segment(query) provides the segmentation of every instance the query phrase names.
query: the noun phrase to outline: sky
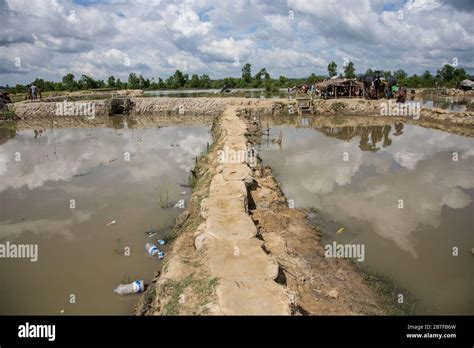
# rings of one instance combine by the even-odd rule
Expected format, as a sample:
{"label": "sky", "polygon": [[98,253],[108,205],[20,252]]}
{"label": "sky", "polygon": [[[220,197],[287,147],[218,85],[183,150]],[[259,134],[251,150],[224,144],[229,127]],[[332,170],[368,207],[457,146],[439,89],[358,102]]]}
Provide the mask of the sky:
{"label": "sky", "polygon": [[214,78],[240,76],[243,64],[251,62],[253,75],[264,66],[271,76],[304,77],[312,74],[327,74],[327,65],[334,59],[341,74],[346,63],[352,61],[358,74],[368,69],[393,71],[401,68],[408,72],[422,74],[426,69],[433,73],[445,64],[452,64],[474,74],[474,0],[191,0],[0,0],[0,85],[12,85],[32,82],[36,77],[57,81],[71,71],[78,79],[82,74],[106,80],[110,75],[126,80],[131,71],[149,78],[168,77],[177,69],[189,74],[207,74]]}

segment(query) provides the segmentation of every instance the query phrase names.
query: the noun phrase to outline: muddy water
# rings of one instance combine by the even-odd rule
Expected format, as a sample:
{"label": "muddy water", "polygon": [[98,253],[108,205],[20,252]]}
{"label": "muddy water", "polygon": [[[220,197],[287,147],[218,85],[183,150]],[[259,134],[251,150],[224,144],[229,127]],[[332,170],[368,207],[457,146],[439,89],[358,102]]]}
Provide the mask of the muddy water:
{"label": "muddy water", "polygon": [[[272,126],[271,137],[276,138],[281,130],[283,137],[283,146],[263,142],[260,150],[264,163],[271,166],[287,197],[293,201],[296,207],[311,208],[324,234],[323,243],[361,244],[365,246],[365,257],[362,266],[390,277],[397,286],[405,288],[417,301],[414,309],[416,313],[474,314],[474,256],[470,254],[474,244],[474,139],[409,125],[391,124],[386,126],[357,128],[349,127],[312,129],[289,126]],[[453,247],[459,248],[459,256],[453,256]],[[453,161],[453,152],[458,154],[458,161]],[[399,208],[401,199],[404,207]]]}
{"label": "muddy water", "polygon": [[439,108],[450,111],[459,112],[463,112],[468,111],[468,105],[471,101],[469,98],[440,96],[434,96],[420,100],[421,107],[426,108]]}
{"label": "muddy water", "polygon": [[[15,133],[4,131],[0,147],[0,244],[38,244],[38,262],[32,262],[28,259],[0,259],[0,314],[128,314],[139,297],[135,295],[120,297],[112,292],[119,283],[139,279],[149,282],[162,261],[148,256],[144,249],[144,244],[166,236],[181,208],[162,208],[158,202],[166,200],[172,205],[182,200],[186,203],[190,196],[190,188],[179,186],[188,184],[189,171],[194,164],[195,157],[205,150],[210,137],[206,127],[175,127],[128,129],[97,128],[91,129],[47,129],[41,133],[28,130]],[[153,228],[159,232],[150,239],[144,232]],[[20,161],[14,161],[17,153],[21,155]],[[126,247],[130,248],[130,256],[125,255]],[[115,224],[106,225],[115,219]]]}

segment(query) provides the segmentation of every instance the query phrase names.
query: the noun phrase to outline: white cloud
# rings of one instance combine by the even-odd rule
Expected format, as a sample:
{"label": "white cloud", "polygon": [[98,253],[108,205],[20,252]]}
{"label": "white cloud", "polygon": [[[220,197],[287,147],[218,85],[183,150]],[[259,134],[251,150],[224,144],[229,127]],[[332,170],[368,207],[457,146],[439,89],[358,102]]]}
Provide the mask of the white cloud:
{"label": "white cloud", "polygon": [[[403,68],[410,73],[421,73],[427,69],[433,72],[443,64],[457,58],[461,67],[473,70],[474,30],[472,23],[472,7],[467,1],[416,0],[412,1],[352,0],[336,1],[280,0],[273,1],[253,0],[215,1],[211,0],[187,1],[144,1],[140,0],[112,1],[82,6],[70,0],[0,0],[0,15],[3,29],[0,35],[0,71],[3,83],[29,82],[36,77],[59,79],[68,70],[79,76],[87,72],[105,80],[111,74],[124,79],[131,72],[141,73],[149,77],[166,77],[176,69],[185,69],[189,73],[207,73],[213,77],[236,76],[241,72],[231,64],[236,57],[241,63],[252,62],[256,71],[265,66],[271,75],[301,76],[326,73],[327,62],[334,60],[341,69],[344,57],[354,60],[358,74],[369,68],[393,70]],[[22,68],[15,68],[12,63],[17,56],[22,59]],[[130,66],[124,66],[120,60],[126,55],[132,60]],[[289,17],[289,10],[294,11],[294,18]],[[403,18],[399,19],[399,10],[403,10]]]}

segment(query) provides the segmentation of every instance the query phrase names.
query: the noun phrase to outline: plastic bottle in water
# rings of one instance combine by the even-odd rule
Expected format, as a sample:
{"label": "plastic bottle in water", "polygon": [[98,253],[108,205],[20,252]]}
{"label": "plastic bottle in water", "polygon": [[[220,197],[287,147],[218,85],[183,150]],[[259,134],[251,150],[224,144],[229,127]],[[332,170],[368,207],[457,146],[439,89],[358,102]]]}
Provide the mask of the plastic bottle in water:
{"label": "plastic bottle in water", "polygon": [[114,288],[114,292],[120,295],[130,294],[137,293],[144,291],[144,283],[142,280],[138,280],[133,282],[129,284],[120,284],[115,290]]}
{"label": "plastic bottle in water", "polygon": [[157,246],[153,244],[149,243],[146,243],[145,248],[149,255],[153,256],[159,253],[160,252]]}

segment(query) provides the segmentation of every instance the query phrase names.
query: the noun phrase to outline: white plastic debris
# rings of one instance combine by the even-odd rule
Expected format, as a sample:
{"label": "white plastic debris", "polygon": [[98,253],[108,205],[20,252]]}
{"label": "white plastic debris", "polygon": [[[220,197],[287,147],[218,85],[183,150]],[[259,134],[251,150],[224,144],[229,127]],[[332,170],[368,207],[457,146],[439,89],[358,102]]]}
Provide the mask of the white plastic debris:
{"label": "white plastic debris", "polygon": [[129,284],[120,284],[115,290],[114,288],[114,292],[120,295],[130,294],[137,293],[144,291],[144,283],[142,280],[138,280],[133,282]]}
{"label": "white plastic debris", "polygon": [[157,246],[155,245],[150,243],[146,243],[145,248],[149,255],[152,256],[153,256],[157,254],[160,252]]}

